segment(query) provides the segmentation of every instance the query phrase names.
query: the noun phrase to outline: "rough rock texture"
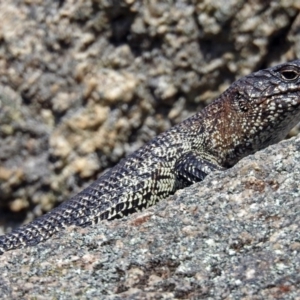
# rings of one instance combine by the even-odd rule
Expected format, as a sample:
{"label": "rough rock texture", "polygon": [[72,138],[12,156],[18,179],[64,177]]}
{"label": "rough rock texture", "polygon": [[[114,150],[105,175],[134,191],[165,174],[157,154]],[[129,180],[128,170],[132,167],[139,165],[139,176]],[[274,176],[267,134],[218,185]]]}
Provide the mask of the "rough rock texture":
{"label": "rough rock texture", "polygon": [[43,213],[80,190],[106,169],[156,135],[200,109],[219,94],[236,78],[255,70],[281,62],[300,57],[300,1],[254,1],[230,0],[224,5],[222,1],[154,1],[122,0],[118,1],[94,0],[25,0],[0,1],[1,22],[0,27],[0,225],[4,226],[0,233]]}
{"label": "rough rock texture", "polygon": [[104,222],[96,227],[83,229],[70,228],[44,243],[32,248],[22,249],[6,253],[0,257],[0,298],[13,299],[191,299],[299,299],[300,291],[300,191],[299,185],[300,175],[300,136],[283,142],[242,160],[232,169],[210,175],[202,182],[180,191],[146,211],[132,215],[126,219],[109,222]]}

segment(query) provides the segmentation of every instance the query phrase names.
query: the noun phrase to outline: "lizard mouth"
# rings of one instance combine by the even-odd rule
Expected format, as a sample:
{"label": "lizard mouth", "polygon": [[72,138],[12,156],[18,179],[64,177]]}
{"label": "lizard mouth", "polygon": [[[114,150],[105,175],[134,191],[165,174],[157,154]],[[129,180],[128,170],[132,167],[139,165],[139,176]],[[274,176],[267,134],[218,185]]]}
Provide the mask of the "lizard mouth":
{"label": "lizard mouth", "polygon": [[290,106],[290,105],[294,107],[298,105],[300,105],[300,86],[296,87],[298,88],[291,91],[279,91],[275,93],[263,95],[259,96],[254,98],[255,104],[256,102],[259,106],[261,104],[274,102],[275,105],[280,105],[283,107]]}

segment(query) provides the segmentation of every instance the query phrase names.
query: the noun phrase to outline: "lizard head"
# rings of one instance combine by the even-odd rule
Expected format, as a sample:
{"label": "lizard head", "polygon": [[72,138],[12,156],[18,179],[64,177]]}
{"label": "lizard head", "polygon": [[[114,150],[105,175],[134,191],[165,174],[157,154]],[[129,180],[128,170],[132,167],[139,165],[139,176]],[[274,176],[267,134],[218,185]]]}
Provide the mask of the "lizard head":
{"label": "lizard head", "polygon": [[227,128],[232,128],[232,135],[227,134],[228,142],[228,149],[226,160],[228,165],[234,165],[239,159],[256,151],[262,149],[283,139],[287,134],[300,120],[300,59],[263,70],[257,72],[241,78],[231,85],[228,90],[224,92],[224,98],[227,103],[227,121],[222,131],[231,131]]}

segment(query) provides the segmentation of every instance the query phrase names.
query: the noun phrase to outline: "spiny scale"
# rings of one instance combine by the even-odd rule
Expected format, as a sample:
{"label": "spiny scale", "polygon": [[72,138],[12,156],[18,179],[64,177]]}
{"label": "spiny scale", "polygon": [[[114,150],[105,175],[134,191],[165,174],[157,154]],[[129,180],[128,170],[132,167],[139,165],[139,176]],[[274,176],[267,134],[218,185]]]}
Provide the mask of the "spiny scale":
{"label": "spiny scale", "polygon": [[56,232],[69,225],[86,226],[97,223],[104,219],[112,219],[153,205],[158,201],[172,194],[177,190],[204,179],[206,175],[216,170],[221,170],[232,166],[244,157],[281,140],[300,119],[300,59],[292,62],[283,64],[251,74],[235,82],[218,98],[203,110],[157,137],[115,166],[84,190],[47,214],[26,225],[22,226],[11,233],[0,237],[0,253],[13,249],[36,244],[47,239]]}

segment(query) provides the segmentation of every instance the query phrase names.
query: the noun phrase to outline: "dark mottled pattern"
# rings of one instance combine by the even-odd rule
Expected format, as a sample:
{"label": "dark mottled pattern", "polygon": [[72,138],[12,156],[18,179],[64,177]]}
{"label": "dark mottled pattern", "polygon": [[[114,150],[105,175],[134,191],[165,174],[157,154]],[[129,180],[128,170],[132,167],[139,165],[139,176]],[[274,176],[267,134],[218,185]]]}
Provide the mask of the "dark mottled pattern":
{"label": "dark mottled pattern", "polygon": [[209,173],[232,166],[242,158],[284,138],[289,131],[300,120],[300,59],[292,62],[280,65],[251,74],[235,82],[217,99],[203,110],[157,137],[115,166],[84,190],[50,212],[27,225],[23,226],[9,234],[0,237],[0,253],[9,250],[35,244],[45,240],[62,228],[69,225],[88,226],[104,219],[112,219],[152,205],[179,189],[201,180]]}

